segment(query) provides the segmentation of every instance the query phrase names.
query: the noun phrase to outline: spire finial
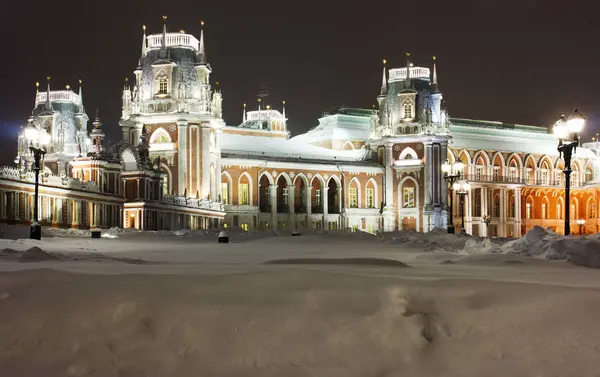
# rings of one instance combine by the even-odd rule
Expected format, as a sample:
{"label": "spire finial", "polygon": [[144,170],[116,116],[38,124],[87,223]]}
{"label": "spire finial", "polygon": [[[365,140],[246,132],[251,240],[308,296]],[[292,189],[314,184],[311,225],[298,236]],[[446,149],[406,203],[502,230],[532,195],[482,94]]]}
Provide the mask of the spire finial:
{"label": "spire finial", "polygon": [[50,83],[51,77],[49,76],[47,76],[47,93],[46,102],[45,106],[46,110],[52,110],[50,99]]}
{"label": "spire finial", "polygon": [[432,82],[431,87],[433,92],[438,92],[438,88],[437,71],[436,60],[436,56],[433,56],[433,67]]}
{"label": "spire finial", "polygon": [[204,21],[200,21],[201,25],[201,31],[198,49],[198,59],[199,63],[204,65],[207,64],[206,54],[205,50],[204,39]]}
{"label": "spire finial", "polygon": [[286,101],[284,99],[282,102],[282,114],[285,120],[286,115],[285,110]]}
{"label": "spire finial", "polygon": [[162,15],[163,23],[163,32],[162,45],[162,49],[166,49],[166,31],[167,27],[166,23],[167,17],[165,14],[163,17]]}
{"label": "spire finial", "polygon": [[79,86],[78,91],[80,103],[81,107],[80,112],[84,112],[83,109],[83,103],[82,86],[83,81],[84,80],[80,79],[78,81]]}
{"label": "spire finial", "polygon": [[243,103],[243,122],[241,123],[245,123],[247,121],[246,114],[246,108],[247,104],[245,103]]}
{"label": "spire finial", "polygon": [[409,83],[410,79],[410,57],[411,53],[409,52],[407,52],[405,53],[406,57],[406,67],[407,71],[406,78]]}
{"label": "spire finial", "polygon": [[[96,108],[95,119],[94,124],[95,122],[95,125],[99,123],[100,121],[99,114],[99,110],[100,109]],[[95,126],[98,127],[100,126]]]}
{"label": "spire finial", "polygon": [[140,60],[146,57],[147,53],[147,44],[146,29],[146,25],[142,25],[143,33],[142,47],[141,52],[141,56]]}
{"label": "spire finial", "polygon": [[384,57],[383,62],[383,67],[382,80],[382,84],[381,88],[380,95],[383,96],[387,95],[387,88],[386,71],[386,67],[387,61]]}
{"label": "spire finial", "polygon": [[258,111],[262,110],[261,109],[261,105],[262,99],[260,96],[258,99]]}

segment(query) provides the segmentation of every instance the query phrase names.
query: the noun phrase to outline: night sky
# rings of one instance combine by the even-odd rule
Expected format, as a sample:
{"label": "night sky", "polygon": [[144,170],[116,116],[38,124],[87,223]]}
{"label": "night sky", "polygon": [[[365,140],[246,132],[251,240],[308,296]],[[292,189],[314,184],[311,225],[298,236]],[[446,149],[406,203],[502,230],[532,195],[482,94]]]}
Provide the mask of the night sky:
{"label": "night sky", "polygon": [[591,1],[498,0],[360,1],[181,1],[69,1],[18,1],[0,0],[0,29],[2,36],[0,123],[0,163],[7,164],[15,157],[17,127],[28,118],[33,106],[36,80],[44,86],[46,76],[51,75],[53,88],[76,87],[78,78],[84,79],[84,104],[91,118],[98,107],[109,138],[118,138],[122,87],[125,77],[132,78],[140,53],[142,24],[147,24],[149,34],[160,32],[163,14],[167,15],[169,32],[182,29],[199,37],[200,20],[204,20],[207,55],[213,69],[212,82],[219,81],[224,97],[224,118],[228,125],[240,124],[243,103],[254,109],[258,92],[267,90],[269,95],[263,102],[277,108],[286,99],[289,130],[295,135],[315,126],[322,110],[339,105],[369,108],[376,102],[381,80],[381,59],[386,57],[390,67],[403,66],[404,52],[411,51],[414,64],[430,66],[432,54],[437,56],[439,82],[451,116],[550,126],[559,115],[578,107],[588,117],[587,138],[600,131],[600,78],[598,74],[600,25],[597,21],[598,7]]}

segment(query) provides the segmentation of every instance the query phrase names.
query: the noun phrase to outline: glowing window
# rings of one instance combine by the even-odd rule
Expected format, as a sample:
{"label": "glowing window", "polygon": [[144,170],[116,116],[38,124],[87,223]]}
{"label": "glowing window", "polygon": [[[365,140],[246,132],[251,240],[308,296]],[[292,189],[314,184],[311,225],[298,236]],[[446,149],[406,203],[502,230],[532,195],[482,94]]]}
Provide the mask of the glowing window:
{"label": "glowing window", "polygon": [[409,104],[405,104],[404,107],[404,118],[412,118],[412,106]]}
{"label": "glowing window", "polygon": [[315,199],[315,203],[318,207],[321,203],[321,189],[317,189],[315,193],[316,195]]}
{"label": "glowing window", "polygon": [[367,188],[366,191],[366,196],[367,208],[374,208],[374,189],[372,188]]}
{"label": "glowing window", "polygon": [[248,183],[240,183],[239,186],[239,204],[242,205],[249,205],[249,188]]}
{"label": "glowing window", "polygon": [[163,134],[161,134],[155,139],[154,143],[168,143],[170,142],[167,136]]}
{"label": "glowing window", "polygon": [[415,201],[414,197],[415,189],[414,187],[410,187],[408,188],[404,188],[403,191],[403,207],[406,208],[415,208]]}
{"label": "glowing window", "polygon": [[358,206],[357,203],[357,190],[355,187],[351,187],[353,188],[350,188],[350,206],[351,208],[355,208]]}
{"label": "glowing window", "polygon": [[531,203],[526,203],[526,219],[531,219]]}
{"label": "glowing window", "polygon": [[228,199],[228,183],[222,183],[221,192],[221,201],[225,204],[229,204]]}
{"label": "glowing window", "polygon": [[547,217],[547,212],[546,203],[543,203],[541,209],[541,217],[542,219],[546,219]]}
{"label": "glowing window", "polygon": [[167,94],[168,88],[168,79],[165,77],[163,76],[159,78],[159,89],[158,94]]}

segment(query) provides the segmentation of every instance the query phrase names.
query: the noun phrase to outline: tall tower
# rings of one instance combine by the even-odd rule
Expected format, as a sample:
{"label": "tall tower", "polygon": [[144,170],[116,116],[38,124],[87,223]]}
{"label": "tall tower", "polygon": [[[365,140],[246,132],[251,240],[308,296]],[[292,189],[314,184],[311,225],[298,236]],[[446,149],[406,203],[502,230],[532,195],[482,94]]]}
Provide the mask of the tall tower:
{"label": "tall tower", "polygon": [[163,27],[160,33],[146,35],[146,27],[143,30],[141,54],[138,65],[134,72],[136,80],[133,90],[125,89],[123,96],[124,110],[120,123],[123,133],[123,139],[135,146],[139,144],[143,132],[148,146],[149,158],[153,160],[160,156],[167,161],[162,167],[165,178],[170,176],[170,181],[165,186],[165,194],[185,195],[194,196],[198,193],[201,198],[217,198],[220,191],[220,130],[225,125],[222,119],[222,94],[220,90],[213,90],[210,83],[211,68],[207,58],[204,39],[204,22],[201,22],[200,39],[182,30],[178,32],[168,32],[167,17],[163,15]]}
{"label": "tall tower", "polygon": [[381,114],[379,124],[372,126],[369,142],[370,147],[378,154],[385,169],[382,213],[385,231],[408,228],[426,232],[436,228],[445,228],[447,220],[446,204],[447,200],[447,188],[441,170],[442,163],[446,160],[448,143],[451,137],[441,109],[442,95],[438,88],[436,67],[434,62],[432,78],[430,68],[415,66],[409,60],[411,54],[407,53],[406,66],[399,68],[389,69],[387,84],[384,75],[381,90],[377,98]]}

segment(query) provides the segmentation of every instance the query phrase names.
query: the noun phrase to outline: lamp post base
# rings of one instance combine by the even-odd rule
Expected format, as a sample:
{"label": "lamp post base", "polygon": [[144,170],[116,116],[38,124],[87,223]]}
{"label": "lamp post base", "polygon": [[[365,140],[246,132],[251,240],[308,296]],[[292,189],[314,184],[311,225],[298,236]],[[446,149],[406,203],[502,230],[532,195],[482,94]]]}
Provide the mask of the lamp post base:
{"label": "lamp post base", "polygon": [[455,233],[455,229],[453,224],[449,224],[447,228],[447,232],[450,234],[454,234]]}
{"label": "lamp post base", "polygon": [[34,222],[30,227],[30,239],[42,240],[41,239],[41,224],[37,222]]}

